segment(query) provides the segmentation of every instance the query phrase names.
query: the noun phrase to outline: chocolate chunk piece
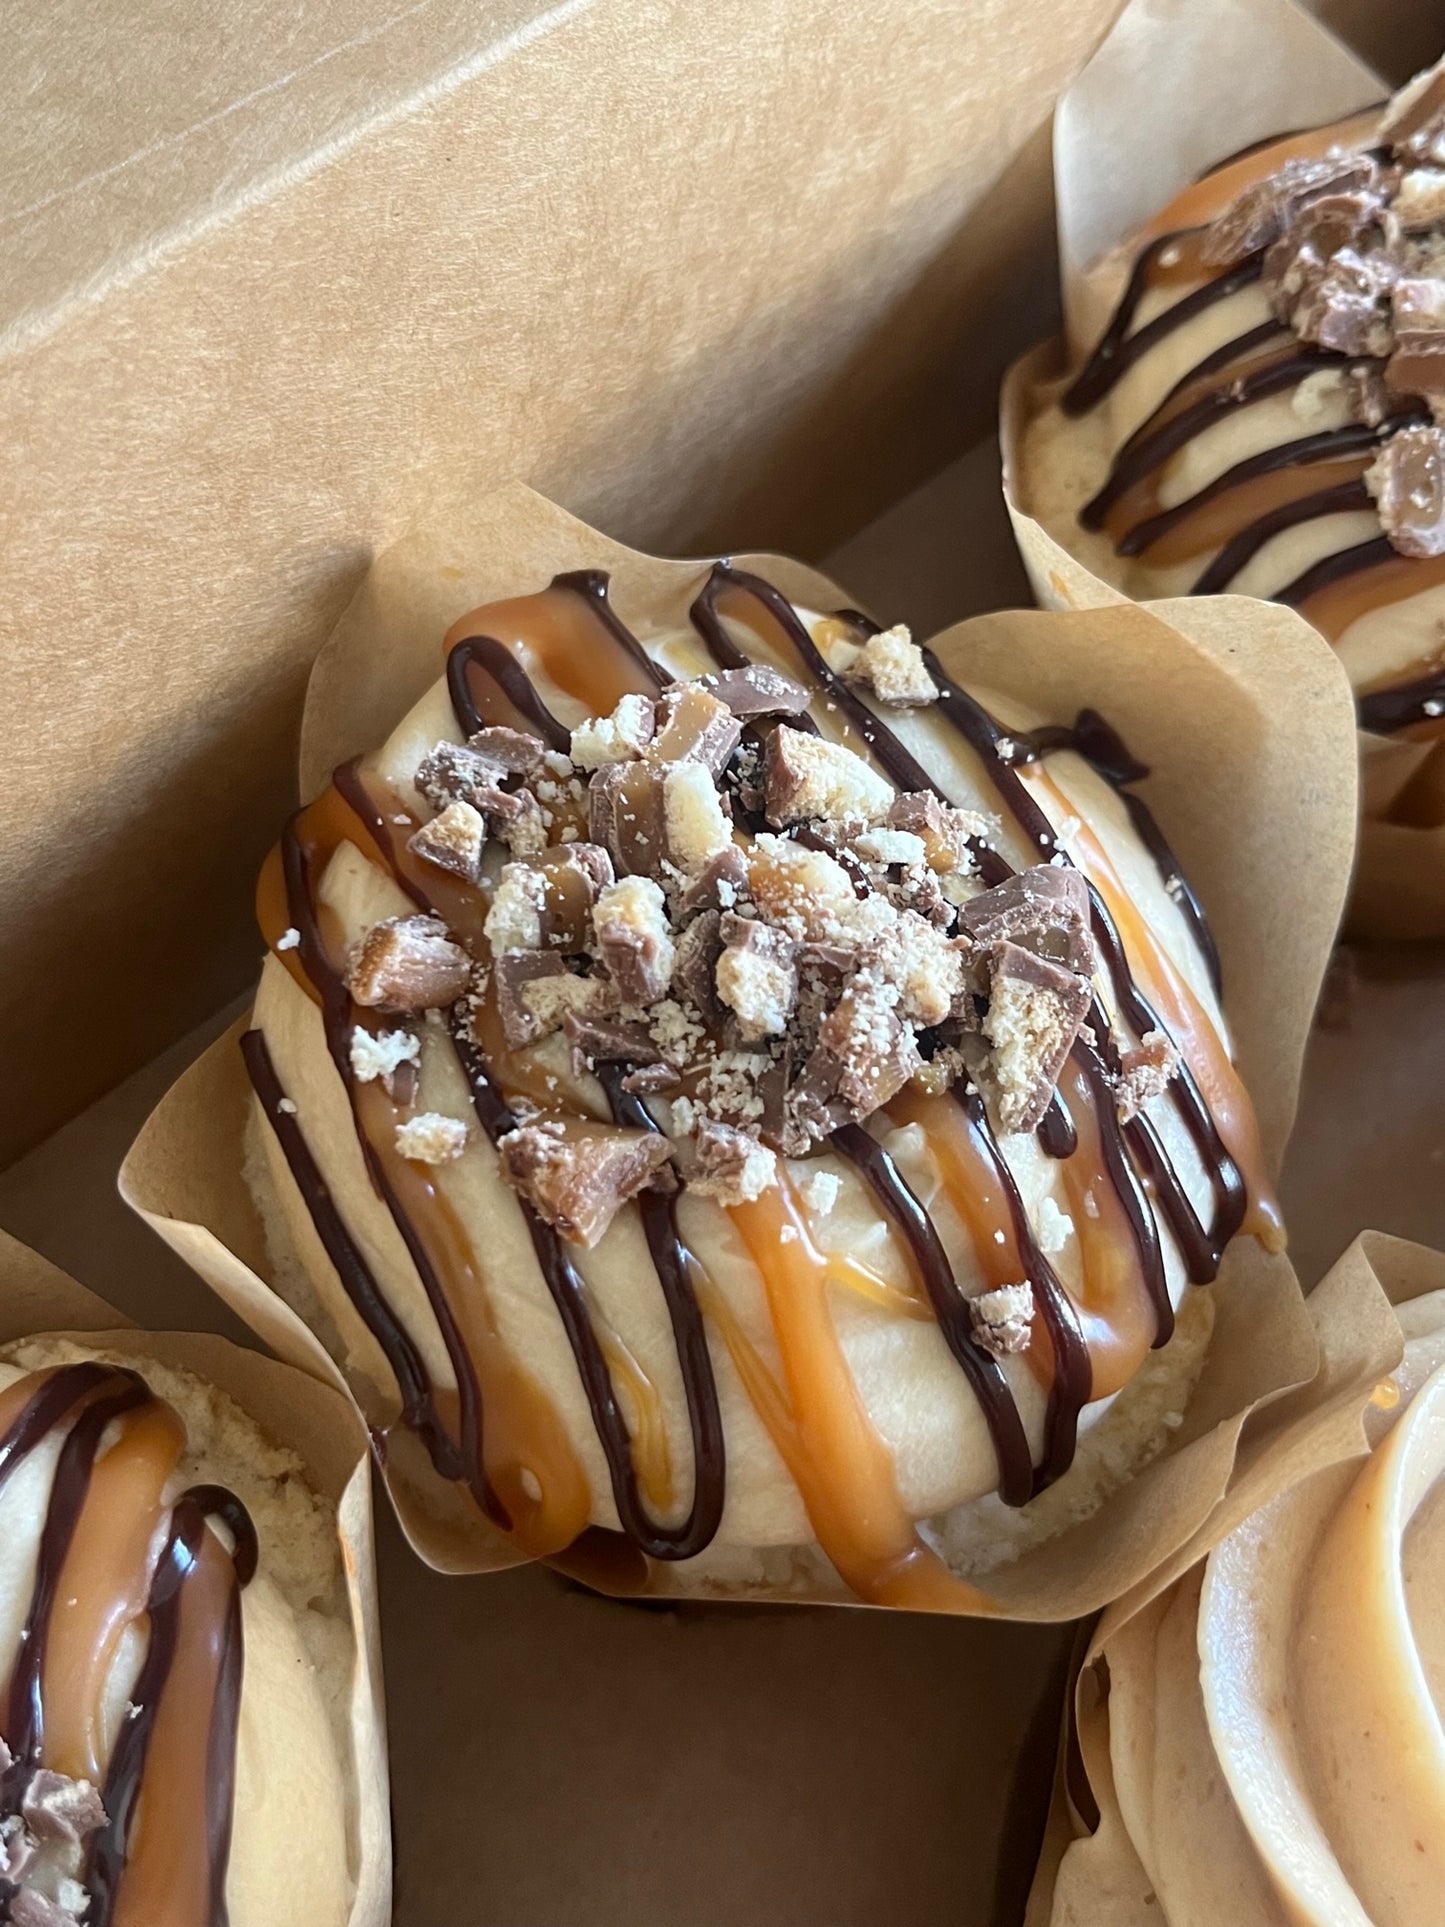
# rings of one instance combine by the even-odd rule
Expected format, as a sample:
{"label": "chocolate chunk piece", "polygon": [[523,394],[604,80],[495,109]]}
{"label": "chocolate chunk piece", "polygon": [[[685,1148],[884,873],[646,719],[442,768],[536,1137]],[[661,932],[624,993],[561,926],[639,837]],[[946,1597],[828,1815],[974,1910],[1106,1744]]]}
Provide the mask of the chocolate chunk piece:
{"label": "chocolate chunk piece", "polygon": [[1395,348],[1384,373],[1389,390],[1396,395],[1426,396],[1445,393],[1445,280],[1409,278],[1398,281],[1392,292]]}
{"label": "chocolate chunk piece", "polygon": [[764,751],[764,784],[766,817],[776,828],[813,818],[839,819],[855,816],[870,822],[883,818],[895,798],[894,788],[862,759],[843,746],[780,724],[770,733]]}
{"label": "chocolate chunk piece", "polygon": [[658,729],[648,755],[656,765],[688,761],[700,763],[717,779],[741,741],[742,725],[730,709],[699,680],[671,684],[659,698],[657,709]]}
{"label": "chocolate chunk piece", "polygon": [[981,813],[962,809],[944,803],[932,792],[906,792],[895,796],[885,819],[889,828],[919,837],[930,867],[940,874],[971,871],[974,867],[971,842],[987,838],[992,826]]}
{"label": "chocolate chunk piece", "polygon": [[449,804],[431,821],[420,826],[407,841],[408,851],[469,883],[477,882],[486,836],[485,818],[472,804],[459,800]]}
{"label": "chocolate chunk piece", "polygon": [[668,994],[675,962],[675,948],[661,888],[649,878],[628,875],[601,892],[593,911],[593,929],[601,957],[612,976],[623,1004],[641,1009]]}
{"label": "chocolate chunk piece", "polygon": [[809,690],[769,664],[749,664],[705,675],[697,679],[697,684],[726,706],[735,718],[749,718],[783,714],[794,715],[805,712],[810,699]]}
{"label": "chocolate chunk piece", "polygon": [[1394,548],[1403,555],[1422,558],[1445,554],[1445,430],[1433,426],[1406,428],[1387,440],[1364,477],[1384,530]]}
{"label": "chocolate chunk piece", "polygon": [[449,937],[445,924],[435,917],[416,915],[387,919],[373,926],[353,949],[346,973],[347,986],[356,1003],[366,1007],[408,1013],[452,1005],[468,987],[472,964],[465,950]]}
{"label": "chocolate chunk piece", "polygon": [[1400,182],[1392,203],[1392,214],[1406,233],[1416,233],[1445,225],[1445,169],[1423,168],[1407,171]]}
{"label": "chocolate chunk piece", "polygon": [[661,1052],[642,1026],[615,1018],[575,1010],[565,1013],[562,1028],[573,1049],[574,1066],[580,1070],[590,1068],[600,1062],[621,1062],[641,1066],[653,1065],[661,1062]]}
{"label": "chocolate chunk piece", "polygon": [[1445,61],[1414,78],[1392,97],[1379,124],[1377,138],[1396,154],[1412,160],[1445,164]]}
{"label": "chocolate chunk piece", "polygon": [[702,872],[732,844],[732,825],[723,800],[708,769],[698,762],[686,761],[667,766],[662,773],[666,857],[678,868],[688,875]]}
{"label": "chocolate chunk piece", "polygon": [[78,1846],[106,1822],[106,1812],[96,1788],[88,1781],[76,1780],[47,1769],[36,1769],[25,1788],[21,1808],[23,1820],[37,1840]]}
{"label": "chocolate chunk piece", "polygon": [[833,1050],[819,1042],[810,1053],[797,1078],[783,1090],[780,1116],[773,1115],[765,1088],[764,1129],[775,1139],[785,1156],[803,1156],[851,1117],[848,1105],[838,1096],[844,1065]]}
{"label": "chocolate chunk piece", "polygon": [[53,1902],[32,1888],[21,1888],[10,1901],[7,1918],[11,1927],[77,1927],[77,1915]]}
{"label": "chocolate chunk piece", "polygon": [[672,1154],[668,1141],[657,1133],[596,1125],[565,1133],[561,1126],[525,1125],[503,1136],[497,1144],[501,1174],[566,1241],[590,1250],[601,1240],[622,1205],[653,1184]]}
{"label": "chocolate chunk piece", "polygon": [[1380,357],[1390,353],[1394,337],[1389,298],[1400,272],[1395,262],[1383,252],[1360,253],[1346,246],[1320,265],[1301,261],[1301,288],[1285,316],[1301,339],[1342,354]]}
{"label": "chocolate chunk piece", "polygon": [[977,946],[988,947],[1006,940],[1062,964],[1066,969],[1084,976],[1092,975],[1095,959],[1090,927],[1091,907],[1087,883],[1081,872],[1071,866],[1035,865],[968,900],[958,911],[958,927],[963,937]]}
{"label": "chocolate chunk piece", "polygon": [[581,768],[592,770],[611,763],[635,760],[642,756],[653,739],[655,731],[655,704],[651,698],[633,692],[623,696],[610,716],[589,719],[571,730],[571,760]]}
{"label": "chocolate chunk piece", "polygon": [[1379,172],[1375,163],[1365,154],[1342,154],[1313,160],[1302,158],[1291,159],[1272,175],[1245,188],[1211,226],[1201,247],[1201,260],[1206,266],[1229,267],[1278,240],[1310,202],[1325,195],[1374,186]]}
{"label": "chocolate chunk piece", "polygon": [[665,1063],[659,1062],[640,1066],[626,1075],[622,1080],[622,1088],[631,1094],[642,1096],[663,1093],[676,1088],[681,1081],[678,1072]]}
{"label": "chocolate chunk piece", "polygon": [[701,910],[732,910],[749,892],[749,868],[745,852],[730,841],[684,889],[678,905],[679,915],[686,919]]}
{"label": "chocolate chunk piece", "polygon": [[1093,992],[1087,979],[1015,943],[1002,940],[991,951],[989,1003],[981,1028],[991,1048],[989,1063],[1000,1127],[1004,1132],[1031,1132],[1041,1123],[1068,1055],[1090,1008]]}
{"label": "chocolate chunk piece", "polygon": [[715,970],[724,948],[721,932],[722,912],[708,909],[686,926],[676,937],[674,978],[681,991],[695,1007],[710,1031],[720,1032],[727,1012],[717,994]]}
{"label": "chocolate chunk piece", "polygon": [[837,1061],[836,1094],[854,1121],[862,1121],[898,1092],[922,1063],[911,1031],[901,1019],[889,996],[863,984],[851,986],[819,1025],[818,1046]]}
{"label": "chocolate chunk piece", "polygon": [[524,859],[539,856],[549,847],[549,834],[540,803],[529,789],[504,794],[509,807],[502,811],[493,811],[499,834],[513,858]]}
{"label": "chocolate chunk piece", "polygon": [[1029,1283],[1021,1282],[996,1288],[969,1300],[969,1312],[975,1338],[982,1347],[997,1357],[1020,1353],[1028,1348],[1035,1311],[1033,1290]]}
{"label": "chocolate chunk piece", "polygon": [[498,1014],[508,1047],[521,1050],[560,1028],[571,1018],[603,1019],[616,1004],[616,989],[602,977],[583,977],[569,972],[557,952],[541,950],[512,950],[496,958],[494,979]]}
{"label": "chocolate chunk piece", "polygon": [[784,1033],[798,998],[797,943],[785,933],[757,920],[728,913],[720,919],[720,933],[724,947],[717,959],[714,974],[718,999],[735,1014],[742,1038],[749,1042]]}
{"label": "chocolate chunk piece", "polygon": [[1122,1052],[1116,1086],[1117,1111],[1121,1122],[1127,1122],[1144,1110],[1148,1104],[1163,1094],[1181,1066],[1180,1052],[1163,1030],[1156,1029],[1145,1033],[1137,1045]]}
{"label": "chocolate chunk piece", "polygon": [[663,788],[659,773],[647,761],[605,764],[594,772],[588,787],[589,830],[592,842],[606,850],[619,875],[659,875],[666,848],[666,823]]}
{"label": "chocolate chunk piece", "polygon": [[527,775],[537,768],[546,753],[546,745],[536,736],[504,726],[488,726],[468,737],[468,748],[507,775]]}
{"label": "chocolate chunk piece", "polygon": [[746,1132],[705,1115],[687,1146],[683,1168],[687,1188],[727,1207],[754,1201],[777,1181],[776,1157],[771,1149]]}

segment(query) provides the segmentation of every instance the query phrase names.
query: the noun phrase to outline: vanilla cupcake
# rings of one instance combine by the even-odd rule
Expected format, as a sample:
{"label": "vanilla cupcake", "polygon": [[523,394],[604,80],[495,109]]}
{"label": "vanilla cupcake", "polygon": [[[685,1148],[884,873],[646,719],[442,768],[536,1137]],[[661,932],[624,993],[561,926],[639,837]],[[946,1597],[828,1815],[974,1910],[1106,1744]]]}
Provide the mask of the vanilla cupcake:
{"label": "vanilla cupcake", "polygon": [[1109,1809],[1099,1830],[1065,1849],[1054,1873],[1047,1920],[1078,1927],[1149,1917],[1164,1927],[1228,1920],[1232,1927],[1291,1927],[1297,1923],[1434,1927],[1445,1890],[1445,1293],[1435,1291],[1398,1307],[1405,1357],[1364,1413],[1367,1456],[1327,1467],[1276,1497],[1220,1543],[1207,1560],[1104,1639],[1108,1686],[1091,1724],[1089,1777]]}
{"label": "vanilla cupcake", "polygon": [[1234,591],[1297,607],[1339,651],[1355,689],[1363,729],[1430,742],[1445,734],[1445,430],[1436,419],[1445,409],[1445,72],[1435,68],[1380,108],[1307,133],[1294,133],[1219,164],[1089,272],[1087,305],[1109,318],[1083,361],[1026,399],[1030,417],[1011,452],[1010,479],[1015,505],[1101,580],[1138,599]]}
{"label": "vanilla cupcake", "polygon": [[527,1555],[606,1570],[606,1584],[845,1593],[874,1603],[986,1609],[969,1578],[1086,1516],[1178,1427],[1209,1339],[1209,1281],[1236,1234],[1282,1240],[1249,1101],[1233,1068],[1209,931],[1157,825],[1129,785],[1142,772],[1098,716],[1067,729],[958,684],[903,630],[795,606],[768,580],[719,564],[627,627],[595,572],[464,615],[445,640],[443,675],[377,750],[348,764],[288,828],[261,881],[260,916],[270,949],[243,1052],[254,1090],[251,1176],[280,1286],[339,1361],[392,1476],[448,1521],[470,1513]]}
{"label": "vanilla cupcake", "polygon": [[346,1702],[355,1662],[334,1514],[308,1487],[295,1455],[272,1446],[233,1400],[189,1373],[120,1351],[38,1338],[0,1348],[0,1673],[8,1682],[0,1708],[0,1916],[20,1927],[208,1927],[227,1919],[233,1927],[338,1927],[350,1918],[357,1880]]}

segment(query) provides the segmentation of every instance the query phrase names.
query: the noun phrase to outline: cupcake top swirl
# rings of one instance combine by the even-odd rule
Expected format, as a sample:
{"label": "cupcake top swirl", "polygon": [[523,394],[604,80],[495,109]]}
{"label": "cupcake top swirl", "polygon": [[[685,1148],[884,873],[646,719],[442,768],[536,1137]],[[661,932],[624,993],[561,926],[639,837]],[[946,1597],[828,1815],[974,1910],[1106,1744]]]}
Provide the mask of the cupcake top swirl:
{"label": "cupcake top swirl", "polygon": [[[1445,69],[1434,69],[1378,110],[1309,134],[1293,135],[1225,163],[1175,200],[1134,244],[1125,289],[1096,347],[1060,397],[1066,417],[1110,411],[1112,459],[1103,480],[1078,511],[1079,525],[1108,539],[1116,554],[1199,594],[1240,589],[1296,606],[1333,642],[1367,617],[1445,583],[1445,97]],[[1434,734],[1445,711],[1445,670],[1438,636],[1423,635],[1417,659],[1396,667],[1387,648],[1360,642],[1353,668],[1364,728]]]}
{"label": "cupcake top swirl", "polygon": [[20,1927],[119,1927],[162,1919],[182,1927],[223,1927],[243,1655],[239,1595],[257,1568],[257,1541],[247,1510],[233,1494],[217,1486],[174,1487],[187,1436],[180,1418],[133,1370],[82,1361],[14,1377],[0,1389],[0,1534],[14,1563],[0,1661],[8,1670],[0,1711],[0,1918]]}

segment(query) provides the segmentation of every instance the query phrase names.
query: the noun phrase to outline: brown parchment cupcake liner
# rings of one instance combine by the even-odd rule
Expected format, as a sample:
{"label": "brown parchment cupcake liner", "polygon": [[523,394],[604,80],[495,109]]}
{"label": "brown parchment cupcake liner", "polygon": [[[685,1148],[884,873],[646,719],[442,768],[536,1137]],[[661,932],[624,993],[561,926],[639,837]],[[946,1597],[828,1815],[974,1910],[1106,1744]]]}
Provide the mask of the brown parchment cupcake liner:
{"label": "brown parchment cupcake liner", "polygon": [[[1154,772],[1143,788],[1212,917],[1223,961],[1229,1024],[1272,1167],[1276,1170],[1293,1113],[1304,1042],[1347,885],[1357,803],[1353,715],[1346,678],[1332,652],[1294,613],[1254,602],[1219,608],[1190,604],[1186,628],[1134,604],[1066,613],[1004,612],[959,624],[931,642],[950,674],[1065,722],[1087,705],[1101,710]],[[302,793],[315,793],[343,757],[374,746],[441,670],[440,638],[459,612],[494,598],[534,590],[561,569],[607,568],[615,607],[630,624],[683,607],[710,564],[652,559],[617,545],[518,485],[491,497],[463,522],[429,528],[381,555],[315,667],[302,737]],[[1172,1446],[1084,1524],[978,1579],[1005,1614],[1044,1621],[1072,1618],[1129,1588],[1191,1538],[1229,1490],[1241,1431],[1251,1413],[1290,1392],[1309,1398],[1320,1350],[1288,1261],[1237,1238],[1215,1284],[1216,1329],[1199,1387]],[[308,1320],[304,1289],[274,1267],[243,1173],[250,1092],[236,1043],[241,1023],[187,1070],[148,1121],[122,1168],[122,1194],[282,1358],[339,1387],[345,1377]],[[393,1449],[381,1471],[411,1544],[428,1563],[448,1572],[498,1570],[521,1557],[469,1504],[444,1505],[414,1480]],[[761,555],[736,559],[815,609],[848,604],[845,591],[795,562]],[[858,1602],[838,1584],[727,1586],[727,1597]],[[662,1597],[697,1590],[678,1569],[655,1567],[646,1590]]]}
{"label": "brown parchment cupcake liner", "polygon": [[[1041,607],[1087,609],[1128,599],[1062,548],[1020,502],[1020,450],[1036,401],[1092,344],[1108,319],[1089,283],[1089,269],[1192,179],[1226,155],[1270,135],[1335,119],[1387,96],[1389,88],[1316,22],[1286,0],[1140,0],[1130,7],[1055,110],[1054,152],[1062,294],[1068,355],[1060,341],[1042,343],[1018,360],[1005,376],[999,412],[1005,496],[1020,553]],[[1445,747],[1360,732],[1362,827],[1355,886],[1346,918],[1347,934],[1364,939],[1445,938]]]}
{"label": "brown parchment cupcake liner", "polygon": [[355,1886],[347,1927],[383,1927],[390,1918],[392,1862],[385,1720],[369,1462],[361,1429],[348,1405],[313,1374],[307,1375],[214,1335],[144,1332],[45,1259],[0,1230],[0,1345],[41,1338],[65,1338],[128,1356],[143,1373],[148,1361],[184,1370],[220,1389],[248,1414],[271,1441],[298,1454],[312,1489],[334,1510],[349,1611],[354,1659],[348,1700],[350,1805],[348,1831]]}
{"label": "brown parchment cupcake liner", "polygon": [[1140,1613],[1175,1586],[1191,1583],[1196,1565],[1254,1512],[1314,1474],[1367,1453],[1363,1416],[1368,1400],[1403,1356],[1402,1334],[1393,1308],[1445,1288],[1445,1254],[1369,1231],[1356,1240],[1310,1296],[1306,1307],[1321,1344],[1321,1372],[1309,1398],[1292,1395],[1256,1417],[1242,1440],[1236,1479],[1225,1501],[1189,1545],[1109,1606],[1077,1648],[1077,1665],[1066,1705],[1051,1806],[1026,1916],[1026,1927],[1123,1927],[1160,1918],[1160,1905],[1123,1821],[1110,1764],[1110,1681],[1124,1685],[1131,1661],[1120,1637]]}

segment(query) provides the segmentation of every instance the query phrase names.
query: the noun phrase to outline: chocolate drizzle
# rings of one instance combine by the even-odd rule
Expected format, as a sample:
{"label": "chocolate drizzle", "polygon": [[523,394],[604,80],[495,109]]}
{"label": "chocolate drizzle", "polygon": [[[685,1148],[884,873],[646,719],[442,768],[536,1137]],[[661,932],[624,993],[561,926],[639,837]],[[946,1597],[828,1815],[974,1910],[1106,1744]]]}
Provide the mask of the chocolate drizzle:
{"label": "chocolate drizzle", "polygon": [[[1395,432],[1431,421],[1417,397],[1387,395],[1384,420],[1350,422],[1249,455],[1171,508],[1150,502],[1160,469],[1190,442],[1230,414],[1298,386],[1323,368],[1348,368],[1365,374],[1380,363],[1300,343],[1283,321],[1269,319],[1201,357],[1116,451],[1106,481],[1077,514],[1083,528],[1108,531],[1118,556],[1144,558],[1167,537],[1185,545],[1198,522],[1200,553],[1213,548],[1188,594],[1225,593],[1249,562],[1282,532],[1327,517],[1372,509],[1358,469],[1330,474],[1330,465],[1368,457]],[[1265,266],[1264,248],[1212,275],[1200,257],[1208,227],[1181,228],[1151,240],[1137,253],[1123,294],[1094,351],[1061,397],[1061,412],[1076,419],[1103,403],[1124,375],[1199,314],[1259,280]],[[1359,576],[1403,560],[1383,534],[1328,554],[1268,598],[1298,608]],[[1438,677],[1400,682],[1358,699],[1359,725],[1382,734],[1437,722]],[[1251,515],[1254,499],[1242,497],[1232,524],[1227,497],[1264,477],[1319,467],[1320,487],[1286,491]],[[1179,264],[1198,284],[1140,327],[1134,325],[1145,298]],[[1199,520],[1212,504],[1223,535],[1209,540],[1210,524]],[[1409,591],[1391,584],[1380,589],[1381,600]],[[1327,635],[1333,633],[1323,607],[1314,612]],[[1388,163],[1387,150],[1370,149],[1373,158]],[[1259,143],[1259,152],[1270,152],[1278,143]]]}
{"label": "chocolate drizzle", "polygon": [[[243,1661],[240,1593],[256,1572],[258,1549],[254,1526],[239,1498],[219,1486],[196,1486],[182,1493],[171,1506],[165,1542],[150,1577],[145,1609],[148,1628],[146,1656],[130,1696],[132,1714],[121,1726],[100,1788],[106,1819],[88,1843],[81,1877],[90,1894],[86,1927],[111,1927],[137,1850],[136,1824],[156,1748],[157,1722],[170,1693],[183,1614],[207,1611],[191,1581],[203,1554],[227,1560],[222,1623],[197,1629],[215,1664],[209,1705],[187,1704],[185,1719],[207,1721],[205,1787],[183,1789],[203,1802],[195,1825],[204,1834],[206,1911],[182,1927],[226,1927],[225,1885],[232,1825],[235,1761]],[[29,1603],[7,1691],[6,1739],[14,1759],[0,1783],[0,1818],[18,1814],[29,1777],[48,1762],[43,1684],[48,1645],[62,1577],[84,1510],[101,1445],[113,1424],[158,1403],[139,1374],[86,1361],[31,1376],[34,1388],[0,1440],[0,1486],[60,1425],[67,1425],[52,1478]],[[232,1540],[229,1555],[208,1539],[208,1518],[217,1517]],[[169,1806],[164,1826],[186,1828],[189,1815]],[[153,1804],[166,1796],[159,1787],[149,1795]]]}
{"label": "chocolate drizzle", "polygon": [[[1026,1209],[977,1091],[960,1096],[970,1141],[1006,1200],[1019,1256],[1035,1294],[1051,1370],[1044,1450],[1035,1468],[1005,1368],[973,1337],[969,1308],[931,1219],[881,1144],[856,1125],[842,1128],[830,1141],[860,1174],[908,1247],[944,1338],[979,1399],[997,1451],[1001,1495],[1020,1505],[1066,1471],[1074,1455],[1079,1415],[1093,1393],[1093,1372],[1079,1314],[1031,1230]],[[420,1430],[443,1476],[457,1478],[458,1454],[478,1502],[499,1518],[481,1467],[481,1396],[423,1235],[405,1217],[363,1127],[347,1053],[355,1012],[318,928],[314,906],[317,860],[300,831],[305,812],[282,840],[287,916],[301,938],[295,957],[321,1006],[332,1057],[350,1094],[369,1174],[411,1249],[462,1390],[461,1438],[453,1442],[436,1410],[423,1367],[349,1238],[281,1091],[263,1041],[254,1032],[244,1045],[254,1085],[337,1272],[398,1375],[405,1422]],[[716,1535],[725,1493],[725,1441],[699,1296],[700,1264],[679,1235],[675,1195],[653,1190],[637,1199],[637,1210],[672,1326],[689,1414],[695,1470],[688,1517],[671,1527],[649,1517],[641,1501],[629,1432],[588,1306],[586,1284],[555,1232],[522,1204],[534,1252],[573,1353],[608,1469],[617,1513],[627,1540],[654,1559],[692,1558]],[[1194,1082],[1183,1074],[1169,1088],[1215,1185],[1216,1207],[1210,1226],[1201,1225],[1150,1121],[1119,1122],[1114,1086],[1121,1068],[1104,1011],[1096,1003],[1092,1029],[1075,1046],[1074,1063],[1152,1312],[1156,1345],[1172,1331],[1172,1313],[1157,1225],[1145,1186],[1152,1188],[1179,1242],[1190,1277],[1204,1282],[1244,1216],[1244,1186]],[[790,602],[767,580],[719,563],[690,607],[691,622],[719,669],[743,668],[752,661],[726,625],[734,602],[762,619],[899,789],[948,795],[880,717],[832,670]],[[446,681],[464,734],[516,716],[559,749],[570,740],[507,645],[486,635],[467,635],[449,651]],[[1040,731],[1023,745],[1027,761],[1064,747],[1075,749],[1118,789],[1217,979],[1219,965],[1207,925],[1146,805],[1126,787],[1148,774],[1101,719],[1085,711],[1070,730]],[[1037,861],[1066,861],[1049,820],[1010,763],[998,725],[927,656],[943,715],[971,746]],[[335,788],[391,873],[421,908],[432,908],[428,881],[402,864],[384,803],[372,795],[361,770],[339,770]],[[494,1144],[516,1125],[464,1004],[452,1010],[451,1034],[482,1130]],[[668,681],[610,607],[606,576],[590,571],[557,578],[551,589],[576,596],[598,625],[598,640],[659,689]],[[1092,885],[1094,931],[1122,1018],[1138,1036],[1163,1026],[1132,976],[1118,932]],[[623,1089],[625,1064],[597,1066],[614,1121],[633,1129],[658,1129],[641,1098]],[[1061,1094],[1056,1094],[1038,1134],[1047,1156],[1066,1161],[1079,1152],[1080,1130]],[[969,844],[980,878],[991,885],[1015,874],[1003,852],[977,837]],[[838,618],[865,634],[875,626],[850,612]],[[817,729],[805,713],[791,726]]]}

